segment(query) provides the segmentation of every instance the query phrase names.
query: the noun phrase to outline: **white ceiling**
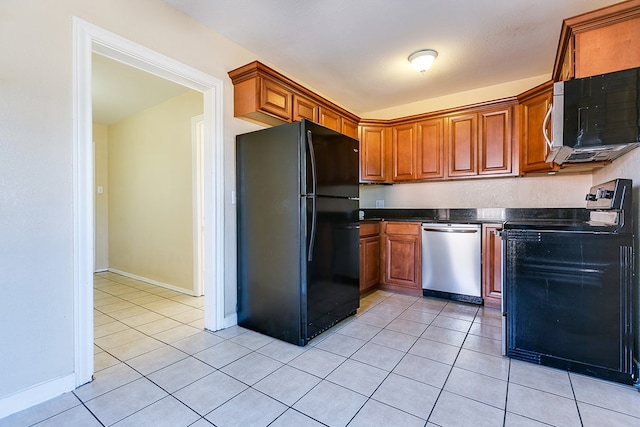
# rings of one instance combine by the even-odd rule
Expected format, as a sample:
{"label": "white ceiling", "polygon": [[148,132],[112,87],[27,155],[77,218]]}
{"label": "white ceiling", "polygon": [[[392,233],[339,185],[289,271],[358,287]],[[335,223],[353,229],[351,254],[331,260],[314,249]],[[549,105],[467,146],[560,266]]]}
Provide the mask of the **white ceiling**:
{"label": "white ceiling", "polygon": [[[612,0],[308,0],[163,0],[244,47],[290,76],[353,112],[359,114],[511,81],[551,74],[563,19],[619,2]],[[439,54],[432,69],[423,75],[414,72],[407,60],[408,55],[417,50],[426,48],[435,49]]]}
{"label": "white ceiling", "polygon": [[92,97],[93,121],[108,125],[116,123],[133,114],[153,106],[186,92],[188,88],[97,54],[92,55]]}

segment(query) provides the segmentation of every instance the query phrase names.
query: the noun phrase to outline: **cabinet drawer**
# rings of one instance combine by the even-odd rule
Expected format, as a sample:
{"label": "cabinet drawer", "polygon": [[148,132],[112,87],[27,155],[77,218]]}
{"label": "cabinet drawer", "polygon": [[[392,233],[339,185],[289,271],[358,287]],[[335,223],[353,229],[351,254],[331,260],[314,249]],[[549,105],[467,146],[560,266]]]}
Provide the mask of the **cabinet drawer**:
{"label": "cabinet drawer", "polygon": [[375,236],[379,235],[380,231],[380,223],[378,222],[370,222],[368,223],[360,223],[360,237],[366,237]]}
{"label": "cabinet drawer", "polygon": [[385,234],[411,235],[421,235],[421,223],[403,222],[386,222],[385,225]]}

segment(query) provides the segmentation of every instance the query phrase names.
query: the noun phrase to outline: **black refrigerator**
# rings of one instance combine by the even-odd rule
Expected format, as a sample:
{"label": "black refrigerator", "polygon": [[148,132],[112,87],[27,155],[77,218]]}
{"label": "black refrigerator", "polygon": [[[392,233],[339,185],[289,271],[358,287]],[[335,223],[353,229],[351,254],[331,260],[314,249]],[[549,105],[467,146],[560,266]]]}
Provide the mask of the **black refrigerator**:
{"label": "black refrigerator", "polygon": [[356,312],[359,305],[359,225],[358,220],[359,198],[359,144],[357,140],[306,120],[236,136],[238,252],[238,325],[301,346],[320,333]]}

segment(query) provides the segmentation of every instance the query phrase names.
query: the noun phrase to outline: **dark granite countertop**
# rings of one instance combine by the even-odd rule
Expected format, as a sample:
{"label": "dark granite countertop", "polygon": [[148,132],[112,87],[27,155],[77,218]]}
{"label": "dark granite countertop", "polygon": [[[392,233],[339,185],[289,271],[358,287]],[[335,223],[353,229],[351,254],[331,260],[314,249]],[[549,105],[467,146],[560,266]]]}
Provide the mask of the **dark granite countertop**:
{"label": "dark granite countertop", "polygon": [[364,213],[364,221],[380,220],[391,221],[466,223],[499,223],[525,221],[551,221],[584,222],[589,220],[589,211],[585,208],[485,208],[471,209],[465,208],[443,209],[392,209],[361,209]]}

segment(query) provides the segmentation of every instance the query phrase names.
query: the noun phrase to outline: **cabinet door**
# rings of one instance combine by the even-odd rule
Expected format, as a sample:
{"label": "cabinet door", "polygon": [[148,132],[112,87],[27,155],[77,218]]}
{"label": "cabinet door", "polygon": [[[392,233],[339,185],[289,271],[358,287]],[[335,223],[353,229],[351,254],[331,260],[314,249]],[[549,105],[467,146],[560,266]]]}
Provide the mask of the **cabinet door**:
{"label": "cabinet door", "polygon": [[[543,122],[552,100],[552,86],[550,85],[548,90],[530,98],[522,101],[520,107],[521,120],[520,151],[521,160],[520,169],[521,173],[534,172],[541,172],[553,170],[553,164],[545,162],[548,152],[548,147],[543,136]],[[551,133],[550,123],[548,128],[544,130],[549,136]]]}
{"label": "cabinet door", "polygon": [[393,134],[392,139],[392,166],[393,174],[392,178],[394,182],[401,181],[408,181],[415,180],[416,176],[415,169],[416,137],[416,128],[414,124],[406,124],[404,125],[394,126],[392,129]]}
{"label": "cabinet door", "polygon": [[360,291],[364,292],[370,289],[379,283],[380,279],[380,238],[377,236],[360,239]]}
{"label": "cabinet door", "polygon": [[414,290],[421,290],[421,225],[418,223],[401,223],[387,222],[384,226],[384,254],[383,259],[384,283]]}
{"label": "cabinet door", "polygon": [[362,126],[360,130],[360,147],[359,151],[360,157],[360,182],[387,182],[388,178],[387,155],[387,132],[385,127],[379,126]]}
{"label": "cabinet door", "polygon": [[482,263],[483,267],[482,280],[483,298],[485,306],[497,308],[501,308],[501,292],[502,270],[502,238],[496,233],[503,227],[499,224],[485,224],[483,227],[483,236]]}
{"label": "cabinet door", "polygon": [[480,112],[479,152],[479,174],[484,175],[509,174],[512,172],[512,107],[494,110]]}
{"label": "cabinet door", "polygon": [[638,17],[597,27],[586,31],[576,32],[575,37],[575,77],[579,78],[632,68],[640,67],[640,15]]}
{"label": "cabinet door", "polygon": [[358,138],[358,123],[354,121],[347,119],[343,117],[341,121],[342,125],[342,132],[343,134],[356,139]]}
{"label": "cabinet door", "polygon": [[456,115],[449,117],[448,124],[449,169],[447,174],[451,177],[470,176],[477,175],[478,171],[477,160],[477,138],[478,130],[476,113]]}
{"label": "cabinet door", "polygon": [[299,121],[303,119],[307,119],[317,123],[318,121],[318,105],[314,101],[310,99],[300,95],[294,94],[293,99],[293,121]]}
{"label": "cabinet door", "polygon": [[444,118],[438,118],[417,123],[416,160],[416,179],[420,180],[427,179],[435,179],[444,178],[444,161],[445,157],[444,142]]}
{"label": "cabinet door", "polygon": [[260,109],[274,115],[287,121],[291,121],[292,113],[292,93],[286,87],[268,79],[262,79],[262,82],[260,90],[261,95],[260,100]]}
{"label": "cabinet door", "polygon": [[339,114],[332,110],[325,107],[320,107],[319,114],[319,123],[324,126],[335,131],[340,132],[342,131],[342,127],[341,118]]}

